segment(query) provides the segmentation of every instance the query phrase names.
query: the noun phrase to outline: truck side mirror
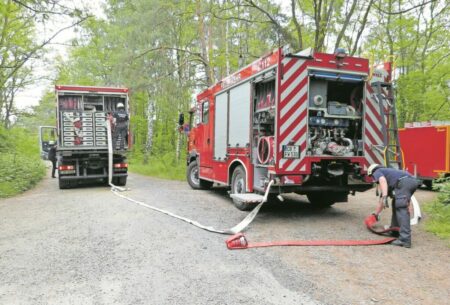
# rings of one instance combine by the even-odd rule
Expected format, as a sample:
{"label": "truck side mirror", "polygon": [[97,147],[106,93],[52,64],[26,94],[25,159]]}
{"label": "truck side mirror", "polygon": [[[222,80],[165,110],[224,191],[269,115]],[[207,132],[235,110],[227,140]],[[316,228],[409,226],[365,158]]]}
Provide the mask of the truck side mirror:
{"label": "truck side mirror", "polygon": [[183,126],[184,124],[184,114],[182,113],[179,114],[179,118],[178,122],[179,126]]}

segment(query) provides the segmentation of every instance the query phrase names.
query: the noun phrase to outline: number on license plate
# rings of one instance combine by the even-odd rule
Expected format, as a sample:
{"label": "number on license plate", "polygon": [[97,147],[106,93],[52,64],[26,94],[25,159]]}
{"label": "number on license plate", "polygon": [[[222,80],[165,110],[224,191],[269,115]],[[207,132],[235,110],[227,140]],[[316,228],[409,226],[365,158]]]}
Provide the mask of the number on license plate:
{"label": "number on license plate", "polygon": [[283,158],[287,159],[291,159],[300,158],[300,147],[297,145],[284,145],[283,148]]}

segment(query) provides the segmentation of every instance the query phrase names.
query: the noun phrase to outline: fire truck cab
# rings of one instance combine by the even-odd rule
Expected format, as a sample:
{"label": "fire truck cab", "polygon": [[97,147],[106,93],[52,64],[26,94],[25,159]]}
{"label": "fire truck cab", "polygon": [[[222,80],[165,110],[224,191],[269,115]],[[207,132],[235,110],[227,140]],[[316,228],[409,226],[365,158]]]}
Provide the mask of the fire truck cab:
{"label": "fire truck cab", "polygon": [[189,134],[187,164],[187,181],[193,189],[208,189],[215,183],[230,186],[233,200],[237,208],[244,210],[251,209],[259,199],[254,194],[263,194],[270,180],[275,181],[270,191],[274,194],[293,192],[306,195],[311,203],[322,206],[329,206],[337,202],[346,202],[349,193],[366,190],[372,187],[372,180],[367,175],[367,168],[372,163],[383,163],[383,145],[382,124],[383,114],[369,81],[369,64],[367,59],[347,56],[344,50],[338,50],[335,54],[315,53],[310,49],[294,54],[286,47],[275,50],[198,94],[191,121],[192,127]]}

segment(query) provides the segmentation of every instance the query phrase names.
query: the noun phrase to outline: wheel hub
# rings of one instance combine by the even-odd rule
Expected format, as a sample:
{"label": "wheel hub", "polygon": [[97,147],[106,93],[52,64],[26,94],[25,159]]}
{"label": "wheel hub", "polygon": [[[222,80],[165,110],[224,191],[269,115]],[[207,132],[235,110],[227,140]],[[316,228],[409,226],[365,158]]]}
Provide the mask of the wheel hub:
{"label": "wheel hub", "polygon": [[245,192],[244,185],[244,179],[242,177],[238,177],[240,178],[236,179],[235,189],[235,193],[243,193]]}
{"label": "wheel hub", "polygon": [[195,167],[191,172],[190,176],[191,180],[194,184],[199,185],[200,183],[199,175],[199,171],[197,167]]}

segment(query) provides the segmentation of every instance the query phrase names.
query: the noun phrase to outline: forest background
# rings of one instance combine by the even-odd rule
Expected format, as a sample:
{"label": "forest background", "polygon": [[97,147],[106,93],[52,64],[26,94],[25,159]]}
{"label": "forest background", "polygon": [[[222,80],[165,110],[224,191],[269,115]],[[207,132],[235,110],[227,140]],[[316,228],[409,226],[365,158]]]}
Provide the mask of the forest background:
{"label": "forest background", "polygon": [[[399,126],[407,122],[434,120],[450,120],[450,13],[450,3],[445,0],[278,0],[105,0],[103,14],[92,14],[82,9],[66,7],[64,0],[0,0],[0,177],[0,198],[31,187],[45,173],[39,158],[37,139],[38,125],[55,125],[54,93],[52,87],[43,95],[39,104],[29,109],[19,109],[16,104],[18,92],[33,83],[33,60],[46,55],[48,46],[57,34],[68,27],[56,29],[55,35],[42,39],[36,31],[37,24],[44,24],[56,14],[71,21],[69,27],[77,29],[77,35],[70,43],[70,53],[67,59],[55,58],[57,70],[53,84],[68,84],[129,87],[131,94],[131,124],[134,146],[130,159],[131,169],[148,174],[169,178],[184,179],[186,138],[177,131],[178,113],[188,113],[198,92],[263,55],[281,46],[289,44],[292,50],[301,50],[310,47],[318,51],[332,52],[338,47],[345,48],[349,54],[368,58],[372,64],[393,61],[395,66],[395,81]],[[22,176],[32,168],[32,173]]]}

